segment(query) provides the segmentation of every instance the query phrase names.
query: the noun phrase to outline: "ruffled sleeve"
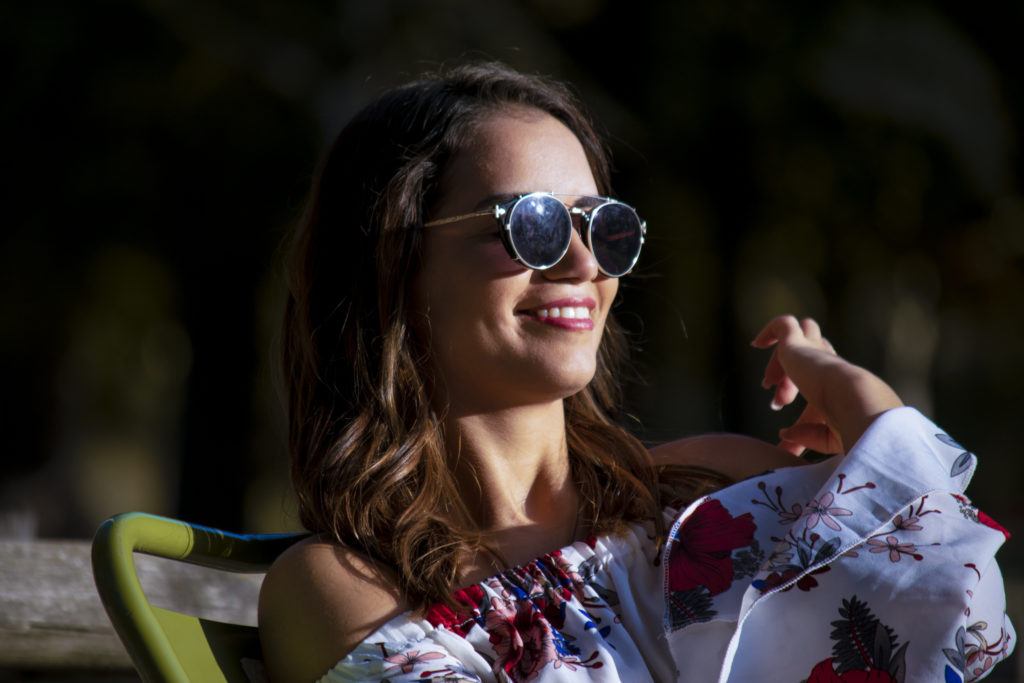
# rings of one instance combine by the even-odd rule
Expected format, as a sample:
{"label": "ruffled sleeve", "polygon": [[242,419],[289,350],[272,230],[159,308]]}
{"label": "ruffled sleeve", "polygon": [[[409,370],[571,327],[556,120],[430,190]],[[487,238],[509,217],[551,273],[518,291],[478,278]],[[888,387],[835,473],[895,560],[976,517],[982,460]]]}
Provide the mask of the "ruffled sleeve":
{"label": "ruffled sleeve", "polygon": [[884,413],[846,456],[812,466],[790,468],[748,480],[695,503],[677,520],[666,548],[666,636],[680,672],[719,681],[804,680],[811,682],[861,680],[886,681],[965,681],[983,676],[1013,649],[1016,636],[1006,616],[1002,580],[993,556],[1008,535],[962,494],[976,466],[976,457],[913,409],[903,408]]}

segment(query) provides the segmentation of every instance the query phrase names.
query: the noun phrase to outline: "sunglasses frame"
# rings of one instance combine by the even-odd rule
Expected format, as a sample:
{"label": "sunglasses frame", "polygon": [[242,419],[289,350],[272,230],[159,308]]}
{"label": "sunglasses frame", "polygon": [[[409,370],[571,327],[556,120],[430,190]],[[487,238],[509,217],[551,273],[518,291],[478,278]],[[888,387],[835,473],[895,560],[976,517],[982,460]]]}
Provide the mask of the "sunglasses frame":
{"label": "sunglasses frame", "polygon": [[[428,227],[453,223],[475,217],[492,216],[501,226],[499,233],[502,243],[511,259],[515,262],[533,270],[546,270],[558,264],[567,252],[572,240],[566,243],[565,248],[551,264],[538,266],[529,264],[522,259],[512,239],[510,222],[514,211],[520,202],[537,197],[575,197],[600,201],[591,207],[567,206],[559,200],[558,203],[571,218],[579,215],[586,225],[586,231],[580,229],[581,236],[585,236],[585,241],[588,249],[594,257],[599,270],[607,276],[617,278],[628,274],[636,264],[645,241],[647,225],[645,220],[641,219],[633,206],[609,197],[537,191],[520,195],[506,202],[496,204],[490,208],[469,213],[435,220],[424,223],[424,227]],[[605,270],[597,259],[592,240],[592,217],[602,209],[612,205],[618,205],[626,208],[635,216],[640,227],[640,242],[636,252],[628,268],[618,275]]]}

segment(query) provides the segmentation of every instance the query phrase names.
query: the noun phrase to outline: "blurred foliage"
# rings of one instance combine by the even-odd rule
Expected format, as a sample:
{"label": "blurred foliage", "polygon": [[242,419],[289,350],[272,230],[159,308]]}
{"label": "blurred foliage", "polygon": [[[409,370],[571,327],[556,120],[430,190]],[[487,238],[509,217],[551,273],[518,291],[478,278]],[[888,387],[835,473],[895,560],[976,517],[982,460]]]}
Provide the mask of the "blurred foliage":
{"label": "blurred foliage", "polygon": [[[231,2],[227,0],[39,0],[0,8],[5,94],[0,105],[7,175],[0,288],[0,356],[7,385],[0,411],[6,439],[0,510],[32,515],[42,535],[90,535],[104,516],[133,507],[229,528],[269,530],[293,527],[273,351],[281,294],[276,245],[298,211],[319,155],[347,117],[382,88],[444,63],[488,57],[572,81],[610,136],[617,164],[616,191],[648,219],[651,237],[637,274],[625,281],[618,314],[634,335],[639,379],[628,392],[638,434],[653,440],[712,430],[736,430],[769,439],[795,412],[772,413],[759,383],[765,356],[746,345],[764,321],[782,312],[816,316],[840,353],[884,375],[898,391],[984,459],[971,495],[1012,530],[1024,517],[1015,421],[1023,409],[1024,202],[1020,193],[1023,76],[1016,36],[1024,11],[1017,5],[899,2],[776,3],[585,0]],[[1021,556],[1010,543],[1003,562]]]}

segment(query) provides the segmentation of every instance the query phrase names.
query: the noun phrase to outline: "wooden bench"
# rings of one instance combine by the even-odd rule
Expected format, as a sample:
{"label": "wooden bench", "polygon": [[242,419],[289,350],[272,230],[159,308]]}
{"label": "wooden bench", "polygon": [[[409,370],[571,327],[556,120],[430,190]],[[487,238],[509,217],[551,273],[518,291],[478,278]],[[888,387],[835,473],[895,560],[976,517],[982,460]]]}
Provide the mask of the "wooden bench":
{"label": "wooden bench", "polygon": [[[108,673],[121,680],[136,678],[133,667],[104,610],[94,584],[90,558],[90,541],[25,540],[0,540],[0,672],[88,670]],[[136,554],[136,564],[143,588],[153,604],[201,617],[255,626],[257,598],[262,575],[234,574]]]}

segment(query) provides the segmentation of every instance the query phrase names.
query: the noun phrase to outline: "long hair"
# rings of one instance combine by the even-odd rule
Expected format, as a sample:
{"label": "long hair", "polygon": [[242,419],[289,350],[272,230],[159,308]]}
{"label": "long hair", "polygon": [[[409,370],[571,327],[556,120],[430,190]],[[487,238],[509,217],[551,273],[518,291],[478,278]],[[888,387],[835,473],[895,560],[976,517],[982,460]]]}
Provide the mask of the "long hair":
{"label": "long hair", "polygon": [[[581,142],[600,193],[609,194],[610,161],[606,148],[573,94],[563,85],[492,63],[460,67],[386,92],[360,112],[340,133],[322,164],[304,216],[293,238],[287,267],[288,287],[282,335],[282,362],[288,402],[290,466],[302,523],[397,571],[404,594],[413,606],[446,599],[458,586],[460,562],[468,550],[489,548],[464,507],[445,449],[443,425],[430,401],[431,369],[427,351],[410,324],[413,288],[420,262],[423,222],[438,198],[440,174],[482,120],[513,105],[544,111],[565,124]],[[615,422],[621,397],[617,376],[627,348],[623,333],[610,315],[599,348],[596,375],[586,388],[564,401],[570,467],[582,499],[582,513],[596,533],[611,532],[631,521],[654,520],[657,534],[663,534],[657,477],[645,448]]]}

